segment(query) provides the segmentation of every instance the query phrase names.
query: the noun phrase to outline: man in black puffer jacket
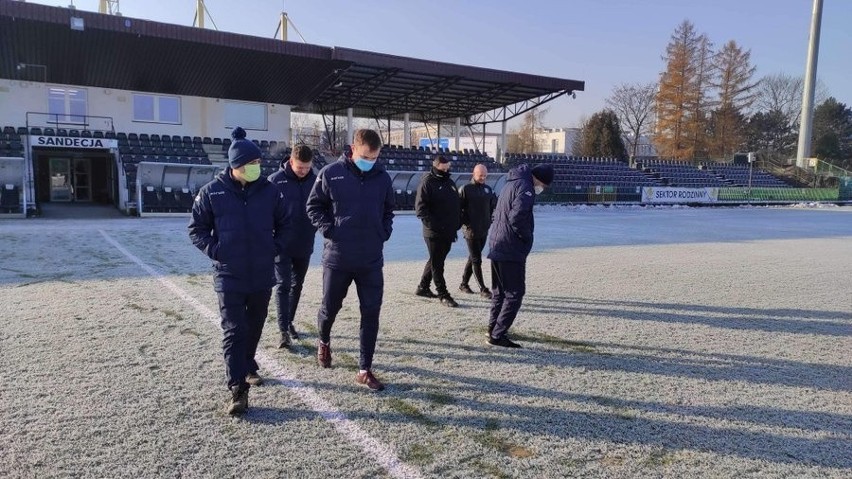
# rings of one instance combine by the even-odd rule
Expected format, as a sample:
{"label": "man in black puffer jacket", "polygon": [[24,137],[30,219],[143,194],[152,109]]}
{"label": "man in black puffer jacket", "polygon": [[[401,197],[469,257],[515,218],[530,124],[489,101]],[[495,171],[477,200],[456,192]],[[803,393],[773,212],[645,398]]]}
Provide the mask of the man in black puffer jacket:
{"label": "man in black puffer jacket", "polygon": [[289,348],[292,340],[299,339],[298,334],[293,324],[303,285],[313,251],[316,229],[311,223],[306,212],[306,202],[317,176],[312,171],[312,162],[313,154],[310,148],[305,145],[295,145],[288,159],[282,160],[280,170],[269,176],[269,181],[278,187],[283,194],[292,225],[285,256],[276,257],[275,270],[277,285],[275,294],[279,329],[281,337],[279,348]]}
{"label": "man in black puffer jacket", "polygon": [[193,204],[191,221],[188,227],[192,243],[213,261],[214,277],[214,288],[217,293],[224,337],[223,346],[228,388],[232,393],[227,409],[228,414],[241,414],[248,408],[248,386],[262,384],[254,358],[266,316],[272,288],[275,283],[273,268],[275,256],[285,255],[289,221],[283,197],[279,190],[260,175],[261,152],[255,144],[245,139],[245,131],[238,127],[232,133],[234,140],[229,149],[229,167],[212,181],[200,189]]}
{"label": "man in black puffer jacket", "polygon": [[[457,232],[461,226],[460,201],[456,186],[450,176],[450,162],[448,158],[438,155],[433,161],[431,171],[423,176],[417,190],[415,204],[416,215],[422,222],[424,240],[426,244],[429,256],[415,294],[419,296],[432,298],[438,297],[442,304],[451,307],[459,306],[448,292],[444,275],[444,263],[453,243],[457,238]],[[430,285],[434,279],[437,294],[431,292]]]}
{"label": "man in black puffer jacket", "polygon": [[351,158],[343,157],[323,168],[319,173],[307,203],[307,213],[312,223],[324,237],[323,264],[323,299],[317,318],[319,337],[317,347],[317,363],[327,369],[332,363],[330,343],[331,329],[350,285],[354,280],[360,305],[360,349],[359,370],[355,381],[377,392],[385,387],[372,373],[372,364],[379,327],[379,318],[383,300],[383,246],[392,234],[394,195],[391,178],[381,165],[376,164],[381,148],[381,139],[374,130],[362,129],[354,132]]}
{"label": "man in black puffer jacket", "polygon": [[536,195],[541,193],[552,182],[554,175],[553,167],[547,163],[530,168],[526,163],[509,170],[506,183],[500,193],[489,237],[489,252],[488,257],[491,261],[492,283],[492,301],[488,330],[488,343],[492,345],[515,348],[522,347],[506,336],[518,313],[525,293],[525,272],[526,260],[532,248],[534,236],[533,207]]}
{"label": "man in black puffer jacket", "polygon": [[497,198],[491,187],[485,184],[489,172],[484,164],[477,164],[474,168],[471,181],[460,189],[461,213],[464,237],[467,243],[469,254],[459,289],[463,292],[470,294],[474,293],[468,283],[473,274],[478,284],[481,296],[488,299],[492,297],[490,290],[486,287],[481,266],[482,260],[482,252],[487,241],[488,232],[492,221],[492,216],[496,206]]}

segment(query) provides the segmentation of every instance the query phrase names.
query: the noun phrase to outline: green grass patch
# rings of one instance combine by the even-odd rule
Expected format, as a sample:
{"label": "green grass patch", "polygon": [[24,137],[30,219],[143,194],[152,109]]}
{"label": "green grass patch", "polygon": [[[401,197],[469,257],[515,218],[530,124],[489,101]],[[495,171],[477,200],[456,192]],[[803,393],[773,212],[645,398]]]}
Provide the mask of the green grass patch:
{"label": "green grass patch", "polygon": [[578,341],[572,341],[548,334],[534,331],[527,333],[513,333],[512,336],[514,340],[546,344],[563,349],[581,353],[606,354],[604,353],[599,353],[596,348],[592,344]]}
{"label": "green grass patch", "polygon": [[427,393],[427,397],[430,402],[438,406],[448,405],[456,402],[456,398],[446,393],[440,392],[431,392]]}
{"label": "green grass patch", "polygon": [[153,311],[159,311],[168,318],[173,319],[177,321],[182,321],[186,319],[183,315],[173,310],[169,309],[164,309],[154,308]]}
{"label": "green grass patch", "polygon": [[359,364],[357,360],[352,356],[348,354],[344,353],[334,353],[333,351],[332,356],[334,365],[348,369],[358,371],[359,369]]}
{"label": "green grass patch", "polygon": [[419,465],[426,465],[434,461],[435,452],[427,446],[422,444],[417,444],[415,443],[402,452],[401,459],[407,462]]}
{"label": "green grass patch", "polygon": [[473,437],[476,441],[485,447],[497,450],[510,457],[515,458],[528,458],[536,455],[532,450],[516,444],[507,441],[499,435],[500,427],[499,422],[493,419],[488,419],[485,424],[483,432]]}
{"label": "green grass patch", "polygon": [[497,479],[510,479],[512,476],[504,472],[498,467],[496,465],[487,463],[481,461],[477,461],[472,464],[483,473],[483,477],[491,477]]}
{"label": "green grass patch", "polygon": [[642,463],[650,467],[663,467],[672,464],[675,460],[674,455],[670,452],[663,448],[656,448],[650,452],[649,456]]}
{"label": "green grass patch", "polygon": [[428,418],[414,405],[400,398],[390,398],[387,402],[388,406],[393,410],[398,413],[423,424],[432,425],[433,421]]}

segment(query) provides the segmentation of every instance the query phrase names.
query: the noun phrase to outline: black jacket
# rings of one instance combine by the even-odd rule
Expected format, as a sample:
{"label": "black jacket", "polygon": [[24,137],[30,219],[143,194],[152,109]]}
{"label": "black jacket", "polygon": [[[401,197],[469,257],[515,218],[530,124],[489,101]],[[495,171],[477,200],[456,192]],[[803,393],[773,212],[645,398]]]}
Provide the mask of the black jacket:
{"label": "black jacket", "polygon": [[378,164],[366,173],[360,171],[350,159],[342,158],[321,169],[307,202],[307,214],[314,226],[320,231],[324,238],[323,264],[329,268],[350,271],[383,267],[383,243],[390,238],[392,232],[394,199],[394,192],[391,179],[387,172]]}
{"label": "black jacket", "polygon": [[472,181],[464,186],[460,189],[460,198],[461,218],[463,229],[464,237],[469,239],[476,238],[486,238],[492,221],[492,215],[495,209],[497,202],[497,198],[490,186]]}
{"label": "black jacket", "polygon": [[494,214],[493,224],[488,238],[489,252],[487,257],[493,261],[525,262],[533,244],[534,234],[534,225],[533,208],[535,201],[534,184],[531,169],[527,164],[522,164],[509,171],[506,184],[501,191]]}
{"label": "black jacket", "polygon": [[309,257],[313,252],[316,229],[312,224],[306,213],[306,202],[317,177],[312,169],[304,178],[300,178],[294,173],[288,160],[282,160],[281,169],[268,177],[269,181],[278,187],[284,195],[285,204],[291,219],[291,231],[286,249],[286,254],[291,257]]}
{"label": "black jacket", "polygon": [[188,226],[190,238],[195,246],[213,260],[214,273],[214,288],[217,292],[236,293],[253,293],[272,288],[276,283],[274,275],[274,258],[285,251],[289,229],[289,218],[282,193],[263,177],[244,186],[230,177],[231,168],[227,168],[212,181],[201,188],[196,196],[192,209],[192,219]]}
{"label": "black jacket", "polygon": [[421,220],[423,227],[423,236],[428,237],[456,239],[456,233],[461,226],[460,203],[459,195],[449,173],[432,168],[431,172],[423,175],[417,190],[415,204],[416,215]]}

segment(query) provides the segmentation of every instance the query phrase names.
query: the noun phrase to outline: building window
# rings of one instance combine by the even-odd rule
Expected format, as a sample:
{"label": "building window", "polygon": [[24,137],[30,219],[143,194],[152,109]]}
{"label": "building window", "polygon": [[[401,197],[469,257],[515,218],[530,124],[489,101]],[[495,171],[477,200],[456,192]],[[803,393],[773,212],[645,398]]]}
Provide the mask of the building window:
{"label": "building window", "polygon": [[133,93],[133,121],[138,122],[144,122],[181,124],[181,102],[179,97],[144,94],[139,94]]}
{"label": "building window", "polygon": [[224,112],[225,126],[231,128],[239,126],[247,130],[260,130],[265,131],[268,129],[267,124],[267,109],[265,104],[230,101],[224,101]]}
{"label": "building window", "polygon": [[50,121],[57,124],[65,123],[82,124],[86,124],[87,110],[87,89],[71,88],[49,87],[48,92],[48,111],[50,115]]}
{"label": "building window", "polygon": [[558,140],[556,139],[552,139],[551,142],[551,153],[558,153]]}

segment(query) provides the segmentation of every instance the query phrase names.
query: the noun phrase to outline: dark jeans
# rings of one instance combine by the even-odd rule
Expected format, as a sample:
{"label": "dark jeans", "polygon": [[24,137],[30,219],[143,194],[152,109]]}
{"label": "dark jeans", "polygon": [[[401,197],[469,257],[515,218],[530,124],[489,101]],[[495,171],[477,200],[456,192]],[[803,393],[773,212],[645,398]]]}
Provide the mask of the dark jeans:
{"label": "dark jeans", "polygon": [[320,334],[320,340],[329,344],[332,326],[346,296],[349,287],[354,280],[360,304],[360,351],[359,368],[365,370],[369,370],[372,364],[379,327],[379,319],[383,298],[383,272],[381,268],[376,268],[354,271],[341,271],[324,266],[323,273],[323,296],[322,303],[317,316],[317,323]]}
{"label": "dark jeans", "polygon": [[492,338],[498,339],[504,336],[512,325],[520,309],[525,291],[525,262],[504,262],[491,260],[492,282],[492,303],[490,312],[489,325]]}
{"label": "dark jeans", "polygon": [[482,252],[487,241],[487,237],[466,238],[469,255],[464,271],[461,284],[467,285],[472,275],[474,275],[481,291],[486,288],[483,276],[482,267]]}
{"label": "dark jeans", "polygon": [[310,256],[305,257],[295,257],[281,258],[281,261],[275,264],[275,272],[277,283],[275,294],[279,330],[283,333],[291,326],[296,312],[310,260]]}
{"label": "dark jeans", "polygon": [[223,335],[223,348],[227,382],[228,387],[239,386],[243,388],[249,387],[245,380],[247,374],[257,372],[258,366],[254,359],[257,348],[267,314],[269,301],[271,296],[271,289],[255,293],[218,293],[218,297]]}
{"label": "dark jeans", "polygon": [[453,238],[423,237],[429,254],[429,258],[425,266],[420,282],[420,287],[425,289],[429,287],[432,281],[434,280],[438,296],[442,296],[449,295],[444,276],[444,264],[452,246]]}

